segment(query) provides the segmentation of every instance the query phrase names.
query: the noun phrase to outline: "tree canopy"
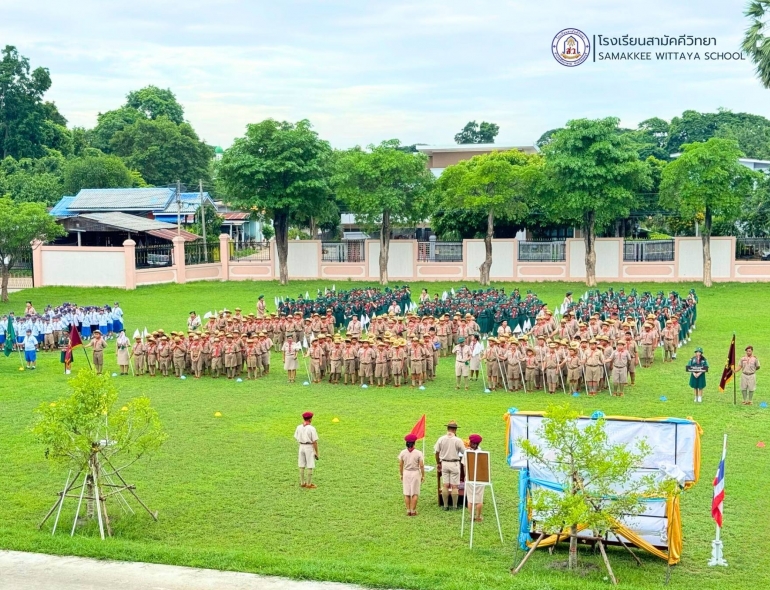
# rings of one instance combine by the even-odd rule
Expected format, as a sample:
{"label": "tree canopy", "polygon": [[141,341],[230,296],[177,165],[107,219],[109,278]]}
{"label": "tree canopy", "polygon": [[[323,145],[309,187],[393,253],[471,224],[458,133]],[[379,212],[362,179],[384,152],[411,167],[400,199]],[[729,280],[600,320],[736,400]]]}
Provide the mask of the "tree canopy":
{"label": "tree canopy", "polygon": [[178,102],[174,93],[169,89],[161,89],[155,86],[151,85],[141,89],[130,92],[127,96],[126,107],[134,109],[149,119],[155,119],[164,116],[178,125],[181,125],[184,121],[184,111],[182,106]]}
{"label": "tree canopy", "polygon": [[320,139],[307,120],[302,120],[296,123],[268,119],[260,123],[248,125],[245,136],[236,139],[231,147],[226,150],[217,168],[219,185],[233,205],[258,213],[261,217],[273,220],[278,252],[281,283],[285,285],[288,281],[287,267],[289,222],[300,212],[311,211],[321,207],[332,196],[328,181],[331,155],[331,148],[327,142]]}
{"label": "tree canopy", "polygon": [[467,123],[464,127],[454,138],[456,143],[463,144],[494,143],[495,138],[499,132],[499,126],[493,123],[483,121],[478,125],[475,120]]}

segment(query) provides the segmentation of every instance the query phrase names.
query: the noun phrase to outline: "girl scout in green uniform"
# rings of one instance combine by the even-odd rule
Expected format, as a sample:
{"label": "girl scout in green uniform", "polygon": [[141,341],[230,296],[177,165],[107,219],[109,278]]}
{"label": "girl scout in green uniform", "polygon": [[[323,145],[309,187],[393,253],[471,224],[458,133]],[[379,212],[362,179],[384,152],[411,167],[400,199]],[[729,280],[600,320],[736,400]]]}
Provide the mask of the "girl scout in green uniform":
{"label": "girl scout in green uniform", "polygon": [[699,347],[695,349],[695,355],[688,361],[687,368],[691,370],[689,383],[690,387],[694,389],[695,395],[695,403],[702,403],[702,397],[706,384],[706,372],[709,366],[707,361],[703,355],[703,349]]}

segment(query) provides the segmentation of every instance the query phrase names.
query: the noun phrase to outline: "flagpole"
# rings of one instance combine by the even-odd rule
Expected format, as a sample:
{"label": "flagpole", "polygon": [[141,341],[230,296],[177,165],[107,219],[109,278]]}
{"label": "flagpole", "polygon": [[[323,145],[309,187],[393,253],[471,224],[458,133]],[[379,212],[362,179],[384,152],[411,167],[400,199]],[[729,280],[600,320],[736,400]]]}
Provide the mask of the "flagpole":
{"label": "flagpole", "polygon": [[[729,566],[723,555],[723,546],[721,540],[721,527],[717,522],[716,527],[716,532],[715,539],[712,544],[712,556],[708,563],[709,566]],[[721,462],[724,462],[726,458],[726,453],[727,435],[725,432],[723,440],[723,449]],[[721,482],[724,487],[724,475]]]}
{"label": "flagpole", "polygon": [[[732,361],[733,361],[731,369],[732,369],[733,376],[734,402],[734,406],[737,405],[737,390],[736,379],[737,377],[735,373],[735,358],[737,351],[735,345],[735,331],[733,334],[733,356]],[[726,434],[725,436],[725,447],[726,445]],[[724,450],[723,452],[723,459],[724,457]]]}

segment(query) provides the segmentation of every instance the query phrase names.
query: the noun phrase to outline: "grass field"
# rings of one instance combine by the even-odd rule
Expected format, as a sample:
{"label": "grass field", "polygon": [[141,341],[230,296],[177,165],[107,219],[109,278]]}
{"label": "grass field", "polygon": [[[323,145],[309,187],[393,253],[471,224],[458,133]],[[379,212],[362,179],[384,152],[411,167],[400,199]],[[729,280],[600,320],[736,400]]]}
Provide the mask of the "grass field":
{"label": "grass field", "polygon": [[[58,355],[42,355],[38,371],[18,371],[18,356],[0,359],[0,548],[196,566],[409,589],[587,589],[608,587],[603,568],[582,578],[548,568],[550,561],[566,559],[566,551],[538,552],[517,578],[509,577],[509,566],[523,555],[513,544],[517,533],[517,473],[506,467],[503,413],[510,407],[540,411],[552,398],[544,394],[484,394],[480,382],[474,392],[455,392],[449,362],[439,366],[439,378],[424,391],[301,385],[287,385],[276,354],[271,376],[257,382],[124,378],[116,380],[123,400],[143,393],[150,396],[169,434],[168,442],[152,460],[137,464],[126,473],[145,501],[161,515],[157,524],[144,514],[117,519],[114,538],[101,542],[94,527],[70,536],[36,530],[67,474],[50,468],[29,432],[34,407],[68,392]],[[770,410],[732,405],[732,394],[718,394],[716,387],[733,330],[740,348],[751,342],[760,360],[769,363],[770,296],[765,285],[736,284],[701,287],[681,283],[680,292],[695,286],[700,298],[697,329],[675,363],[638,372],[637,385],[623,398],[567,398],[586,414],[599,408],[607,414],[694,417],[704,429],[701,481],[681,499],[685,545],[682,563],[672,571],[671,586],[685,590],[770,588],[769,541],[761,527],[767,522],[770,449],[757,448],[757,441],[770,442]],[[460,513],[439,512],[435,499],[435,473],[427,475],[418,518],[405,518],[396,459],[404,433],[426,412],[430,446],[450,419],[457,419],[463,436],[476,431],[484,436],[483,448],[492,451],[494,480],[506,541],[501,546],[488,505],[485,522],[477,528],[473,552],[459,535]],[[67,300],[86,305],[121,302],[129,332],[137,328],[183,329],[188,312],[238,306],[253,311],[257,295],[264,294],[270,308],[275,295],[295,296],[327,285],[320,282],[297,282],[284,289],[276,283],[202,283],[145,287],[135,290],[48,288],[12,294],[10,304],[0,304],[0,312],[21,311],[30,297],[38,309]],[[716,571],[706,566],[715,529],[710,517],[711,481],[719,459],[723,431],[729,434],[724,539],[729,568]],[[291,436],[302,411],[315,411],[322,458],[316,474],[317,491],[300,490],[296,484],[296,445]],[[664,583],[666,563],[643,553],[641,569],[622,549],[609,554],[623,587],[658,588]],[[712,367],[703,404],[694,406],[683,367],[696,345],[703,346]],[[517,284],[534,291],[549,304],[559,304],[567,288],[583,293],[584,286],[555,284]],[[769,399],[770,380],[760,371],[758,401]],[[600,565],[600,559],[584,549],[583,560]],[[451,288],[449,283],[428,285],[431,293]],[[107,368],[116,367],[113,348],[104,362]],[[659,285],[637,285],[637,289],[659,291]],[[77,352],[76,367],[84,366],[83,352]],[[356,283],[336,283],[339,290]],[[424,285],[412,283],[414,294]],[[62,516],[71,523],[71,510]]]}

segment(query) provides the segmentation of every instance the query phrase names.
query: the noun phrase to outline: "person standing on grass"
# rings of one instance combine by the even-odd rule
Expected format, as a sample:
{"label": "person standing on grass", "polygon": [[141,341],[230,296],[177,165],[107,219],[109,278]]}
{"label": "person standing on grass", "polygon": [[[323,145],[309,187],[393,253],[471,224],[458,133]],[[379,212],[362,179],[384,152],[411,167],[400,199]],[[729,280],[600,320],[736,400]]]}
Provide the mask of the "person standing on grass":
{"label": "person standing on grass", "polygon": [[[466,474],[465,494],[466,502],[470,515],[477,522],[482,522],[483,497],[484,493],[485,485],[477,483],[466,483],[473,476],[468,473],[467,454],[463,453],[462,464],[464,466]],[[480,444],[484,438],[477,434],[471,434],[469,437],[470,449],[475,451],[480,449]]]}
{"label": "person standing on grass", "polygon": [[24,355],[27,366],[28,369],[32,370],[36,369],[36,354],[38,343],[37,338],[32,335],[32,330],[27,328],[26,335],[23,340]]}
{"label": "person standing on grass", "polygon": [[315,461],[319,459],[318,446],[318,435],[316,429],[312,424],[313,412],[306,412],[302,414],[303,423],[297,426],[295,430],[294,437],[299,444],[299,455],[298,460],[300,488],[315,489],[317,486],[312,481],[313,471],[315,467]]}
{"label": "person standing on grass", "polygon": [[468,381],[470,369],[469,368],[471,359],[473,354],[471,348],[465,342],[465,336],[459,336],[457,345],[455,345],[452,351],[456,358],[455,365],[456,389],[459,390],[462,382],[466,391],[468,390]]}
{"label": "person standing on grass", "polygon": [[94,369],[98,375],[102,375],[104,360],[104,351],[107,347],[106,340],[102,336],[101,332],[98,329],[93,332],[93,338],[86,344],[84,344],[84,348],[89,347],[93,349],[93,356],[92,354]]}
{"label": "person standing on grass", "polygon": [[424,481],[424,457],[422,452],[415,449],[416,435],[409,433],[404,438],[407,447],[398,455],[400,477],[402,482],[403,492],[407,516],[417,516],[417,503],[419,498],[421,485]]}
{"label": "person standing on grass", "polygon": [[460,476],[460,459],[465,450],[463,442],[456,436],[458,425],[453,419],[446,425],[447,433],[438,439],[434,447],[436,463],[441,473],[442,483],[441,495],[443,502],[443,509],[446,511],[450,510],[448,497],[452,496],[452,504],[455,510],[459,509],[458,503]]}
{"label": "person standing on grass", "polygon": [[694,390],[695,396],[694,403],[702,403],[703,391],[706,385],[706,372],[708,368],[708,363],[703,354],[703,349],[699,347],[695,349],[695,355],[688,361],[687,366],[690,370],[689,386]]}
{"label": "person standing on grass", "polygon": [[745,354],[739,361],[738,369],[741,373],[741,380],[740,387],[743,399],[742,405],[752,405],[754,393],[756,389],[756,373],[760,368],[760,364],[758,358],[753,355],[753,346],[750,345],[745,348]]}
{"label": "person standing on grass", "polygon": [[264,295],[259,295],[256,310],[258,319],[262,319],[266,317],[266,304],[264,299]]}
{"label": "person standing on grass", "polygon": [[120,369],[120,375],[128,375],[129,370],[130,356],[129,346],[130,342],[126,335],[124,330],[121,330],[116,340],[116,349],[117,363]]}
{"label": "person standing on grass", "polygon": [[286,340],[282,348],[284,368],[286,370],[287,374],[288,383],[294,383],[296,379],[296,374],[298,366],[298,349],[295,345],[293,335],[289,332],[286,337]]}

